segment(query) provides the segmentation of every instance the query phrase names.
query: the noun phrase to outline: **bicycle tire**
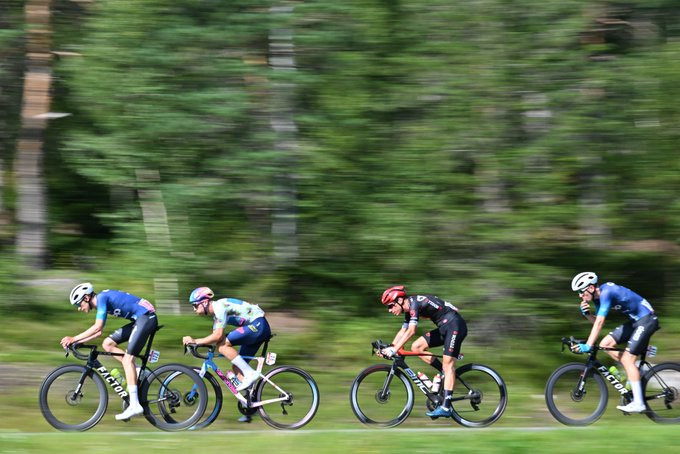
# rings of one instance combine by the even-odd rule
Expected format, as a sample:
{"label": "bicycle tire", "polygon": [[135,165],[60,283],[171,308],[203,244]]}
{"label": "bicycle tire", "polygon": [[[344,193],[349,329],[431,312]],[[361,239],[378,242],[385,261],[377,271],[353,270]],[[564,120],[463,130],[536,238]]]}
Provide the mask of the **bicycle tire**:
{"label": "bicycle tire", "polygon": [[466,427],[485,427],[497,421],[503,414],[507,406],[507,387],[500,374],[490,367],[481,364],[471,363],[456,369],[456,380],[453,391],[453,398],[464,395],[467,399],[455,401],[452,407],[452,417],[459,424]]}
{"label": "bicycle tire", "polygon": [[[166,431],[177,431],[186,429],[196,424],[203,416],[207,403],[207,387],[199,375],[190,367],[179,364],[167,364],[150,371],[143,381],[139,391],[139,400],[144,409],[144,416],[153,426]],[[196,391],[193,399],[187,398],[192,390]]]}
{"label": "bicycle tire", "polygon": [[[203,429],[213,423],[218,417],[221,411],[223,404],[223,396],[220,383],[210,372],[206,372],[203,378],[211,385],[206,387],[208,390],[208,399],[212,398],[210,391],[211,389],[214,393],[214,404],[211,408],[206,401],[206,410],[204,414],[207,414],[207,417],[187,429],[191,431]],[[200,372],[201,368],[192,368],[196,373]]]}
{"label": "bicycle tire", "polygon": [[[39,401],[41,412],[48,423],[57,429],[64,431],[85,431],[96,425],[102,418],[106,411],[108,404],[108,394],[106,386],[102,378],[93,370],[81,365],[65,365],[54,370],[47,376],[41,385],[39,392]],[[85,373],[86,375],[77,397],[74,393],[76,386]],[[90,401],[89,409],[83,402],[84,395],[91,395],[95,398]],[[64,389],[60,389],[62,380],[67,394],[63,395]],[[81,422],[66,421],[71,418]],[[70,377],[66,378],[67,373]]]}
{"label": "bicycle tire", "polygon": [[668,362],[655,365],[643,375],[642,382],[645,403],[648,410],[644,413],[652,420],[659,423],[680,423],[680,364],[676,363]]}
{"label": "bicycle tire", "polygon": [[[586,383],[586,390],[582,395],[575,389],[586,366],[582,363],[569,363],[559,367],[552,373],[547,382],[545,392],[546,404],[551,414],[562,424],[573,426],[583,426],[591,424],[598,420],[605,411],[608,399],[608,391],[604,379],[592,369],[589,371]],[[584,396],[590,392],[595,398],[586,400]]]}
{"label": "bicycle tire", "polygon": [[[296,367],[288,366],[281,366],[270,370],[258,382],[254,391],[255,399],[253,403],[262,402],[270,399],[282,397],[281,390],[290,395],[289,400],[281,403],[274,403],[257,407],[263,421],[270,426],[279,429],[293,430],[302,427],[311,421],[318,410],[320,397],[318,387],[312,376],[305,371]],[[275,416],[274,408],[281,406],[281,415]],[[297,410],[302,407],[302,411]]]}
{"label": "bicycle tire", "polygon": [[[398,368],[389,384],[390,388],[386,395],[379,395],[392,369],[389,365],[379,364],[368,367],[360,372],[354,380],[350,389],[350,405],[355,415],[363,424],[384,427],[394,427],[400,424],[408,418],[414,406],[414,392],[408,377]],[[395,386],[396,392],[400,393],[400,397],[395,409],[384,407],[376,407],[382,411],[374,412],[368,409],[369,403],[373,400],[381,406],[389,405],[389,401],[392,400],[394,377],[396,377],[403,386],[404,402],[402,407],[401,400],[401,387]],[[389,416],[382,417],[377,414],[381,412]]]}

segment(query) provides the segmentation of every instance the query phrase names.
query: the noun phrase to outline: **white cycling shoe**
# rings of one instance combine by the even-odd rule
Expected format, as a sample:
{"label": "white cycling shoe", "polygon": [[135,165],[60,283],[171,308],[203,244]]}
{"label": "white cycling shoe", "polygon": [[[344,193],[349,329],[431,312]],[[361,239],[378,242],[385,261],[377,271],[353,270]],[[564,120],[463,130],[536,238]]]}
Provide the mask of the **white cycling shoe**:
{"label": "white cycling shoe", "polygon": [[643,412],[646,410],[646,406],[643,404],[639,404],[635,402],[632,402],[624,406],[622,405],[617,406],[616,408],[624,412],[629,413],[638,413]]}
{"label": "white cycling shoe", "polygon": [[115,419],[118,420],[126,420],[143,413],[143,407],[140,405],[133,406],[131,405],[122,413],[115,415]]}
{"label": "white cycling shoe", "polygon": [[259,378],[260,374],[254,370],[250,373],[245,373],[242,380],[240,385],[237,387],[237,391],[242,391],[246,389],[255,381]]}

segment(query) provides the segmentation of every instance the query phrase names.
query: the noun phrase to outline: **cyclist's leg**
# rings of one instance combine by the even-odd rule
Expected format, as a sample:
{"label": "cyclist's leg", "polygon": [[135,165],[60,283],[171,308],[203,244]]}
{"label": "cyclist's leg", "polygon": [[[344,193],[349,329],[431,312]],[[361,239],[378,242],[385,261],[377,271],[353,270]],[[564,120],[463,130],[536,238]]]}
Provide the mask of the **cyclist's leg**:
{"label": "cyclist's leg", "polygon": [[102,348],[109,353],[117,353],[122,356],[114,356],[112,357],[123,364],[123,356],[126,352],[117,346],[120,344],[129,340],[136,322],[133,321],[119,328],[109,335],[102,343]]}
{"label": "cyclist's leg", "polygon": [[442,361],[444,377],[443,386],[444,399],[442,405],[431,412],[426,413],[431,417],[450,417],[452,414],[451,405],[451,401],[455,384],[455,362],[459,355],[462,343],[467,334],[467,328],[464,320],[460,316],[456,315],[452,320],[439,327],[440,332],[443,331],[444,338],[443,351],[444,356]]}
{"label": "cyclist's leg", "polygon": [[[605,336],[600,342],[599,346],[605,348],[612,348],[617,345],[628,341],[633,333],[633,325],[632,321],[629,321],[619,326]],[[617,362],[621,363],[623,352],[619,351],[605,351],[609,356]]]}
{"label": "cyclist's leg", "polygon": [[[429,348],[444,345],[444,338],[441,334],[438,329],[435,329],[418,338],[412,343],[411,348],[412,351],[422,353],[426,352]],[[419,358],[440,372],[442,372],[442,364],[438,357],[424,355]]]}
{"label": "cyclist's leg", "polygon": [[232,362],[232,369],[238,376],[239,380],[252,382],[252,378],[256,375],[256,371],[252,369],[242,356],[236,351],[235,346],[247,346],[253,343],[257,338],[258,328],[252,324],[239,327],[230,332],[219,347],[219,351]]}
{"label": "cyclist's leg", "polygon": [[133,325],[132,330],[129,336],[128,345],[122,360],[128,383],[129,406],[123,413],[116,415],[116,419],[120,420],[129,418],[133,416],[141,414],[143,411],[138,399],[137,374],[135,362],[135,355],[139,355],[151,333],[155,332],[158,324],[156,313],[148,313],[137,318]]}

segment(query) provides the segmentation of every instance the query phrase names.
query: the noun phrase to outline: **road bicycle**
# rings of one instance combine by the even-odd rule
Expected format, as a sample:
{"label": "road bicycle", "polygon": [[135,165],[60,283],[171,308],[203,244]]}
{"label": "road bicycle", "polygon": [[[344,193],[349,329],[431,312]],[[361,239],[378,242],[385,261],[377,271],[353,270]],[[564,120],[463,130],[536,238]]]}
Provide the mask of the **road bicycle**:
{"label": "road bicycle", "polygon": [[[220,383],[208,370],[212,369],[229,391],[237,399],[239,411],[245,415],[252,415],[257,411],[265,423],[277,429],[298,429],[311,421],[317,412],[320,398],[318,387],[312,376],[301,368],[290,366],[279,366],[263,373],[264,364],[274,365],[276,361],[276,353],[266,353],[271,337],[264,342],[261,356],[254,357],[242,356],[248,360],[257,360],[256,372],[261,376],[241,394],[237,389],[239,381],[230,370],[226,375],[215,363],[213,359],[221,354],[215,354],[215,345],[187,344],[185,349],[194,356],[204,360],[200,369],[196,368],[198,375],[205,378],[211,386],[214,396],[209,397],[214,400],[214,405],[206,412],[208,416],[190,429],[195,430],[206,427],[216,420],[221,410],[223,399]],[[198,352],[201,347],[207,349],[207,353]]]}
{"label": "road bicycle", "polygon": [[[99,360],[98,356],[123,356],[123,354],[99,351],[96,345],[73,344],[66,351],[66,357],[71,353],[78,359],[86,361],[85,365],[67,365],[59,367],[47,375],[40,388],[39,401],[41,412],[49,424],[62,431],[85,431],[95,426],[103,417],[107,409],[109,397],[107,386],[120,398],[123,411],[129,404],[129,396],[126,389]],[[144,409],[144,416],[153,425],[161,430],[172,431],[185,429],[196,423],[204,413],[206,406],[207,389],[200,376],[189,367],[179,364],[166,364],[152,370],[146,365],[157,361],[160,353],[151,349],[153,338],[160,326],[150,336],[144,354],[136,357],[141,358],[141,366],[138,372],[138,394],[140,403]],[[90,350],[87,354],[80,350]],[[190,390],[192,395],[188,396]]]}
{"label": "road bicycle", "polygon": [[[560,422],[566,425],[581,426],[592,424],[604,414],[608,400],[608,384],[614,389],[616,394],[621,396],[622,405],[632,402],[632,392],[596,358],[599,350],[622,351],[624,349],[593,346],[585,363],[568,363],[557,368],[548,379],[545,391],[546,403],[551,414]],[[664,423],[680,423],[680,363],[668,362],[653,365],[646,360],[647,350],[646,346],[638,364],[641,376],[641,382],[646,408],[644,414],[654,421]],[[584,341],[572,338],[562,338],[562,351]]]}
{"label": "road bicycle", "polygon": [[[350,391],[350,401],[353,412],[363,424],[385,427],[394,427],[405,421],[412,411],[415,402],[413,384],[427,397],[426,408],[431,411],[443,403],[443,378],[442,387],[438,392],[433,392],[406,363],[405,356],[442,356],[433,354],[408,351],[400,349],[391,359],[392,365],[380,364],[372,365],[361,371],[353,381]],[[475,362],[456,367],[456,376],[452,401],[452,413],[454,421],[466,427],[482,427],[490,425],[499,419],[507,407],[507,387],[501,376],[490,367]],[[372,343],[372,355],[388,346],[379,340]]]}

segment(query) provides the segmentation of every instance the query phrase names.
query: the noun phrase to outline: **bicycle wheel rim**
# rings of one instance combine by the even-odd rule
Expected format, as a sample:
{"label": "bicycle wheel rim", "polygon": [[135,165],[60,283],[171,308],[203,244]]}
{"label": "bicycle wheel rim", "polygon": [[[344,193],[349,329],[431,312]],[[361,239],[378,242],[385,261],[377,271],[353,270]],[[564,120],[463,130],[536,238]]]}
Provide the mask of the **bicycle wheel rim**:
{"label": "bicycle wheel rim", "polygon": [[388,376],[391,370],[391,366],[383,365],[368,367],[356,377],[352,385],[350,393],[350,401],[353,412],[362,423],[369,425],[375,425],[383,427],[393,427],[400,424],[409,416],[414,404],[413,388],[405,375],[399,371],[393,375],[386,393],[382,393]]}
{"label": "bicycle wheel rim", "polygon": [[473,364],[462,367],[458,373],[452,394],[453,398],[462,398],[462,400],[454,400],[452,407],[454,420],[467,427],[482,427],[490,425],[501,417],[507,405],[507,392],[505,384],[499,374],[492,369],[482,365]]}
{"label": "bicycle wheel rim", "polygon": [[258,384],[255,395],[257,402],[265,402],[269,400],[277,400],[288,395],[287,400],[263,405],[258,408],[263,421],[272,427],[280,429],[297,429],[307,424],[315,415],[319,405],[319,393],[317,384],[310,375],[301,369],[290,367],[281,367],[268,372],[264,375],[269,381],[262,379]]}
{"label": "bicycle wheel rim", "polygon": [[151,371],[145,380],[143,389],[140,395],[140,401],[145,410],[144,415],[154,426],[167,431],[175,431],[187,429],[197,423],[204,414],[207,403],[207,388],[201,377],[190,368],[179,364],[168,364]]}
{"label": "bicycle wheel rim", "polygon": [[644,389],[645,401],[648,410],[647,414],[652,420],[662,423],[676,423],[680,422],[680,364],[669,363],[665,363],[654,366],[653,369],[645,374],[644,380]]}
{"label": "bicycle wheel rim", "polygon": [[81,431],[88,430],[99,422],[105,413],[108,403],[108,394],[103,380],[93,372],[85,378],[77,394],[76,389],[83,375],[87,370],[85,366],[70,365],[59,368],[47,376],[40,389],[39,398],[41,412],[49,424],[62,431]]}
{"label": "bicycle wheel rim", "polygon": [[[208,372],[206,372],[203,378],[207,389],[206,410],[204,413],[204,417],[197,423],[188,428],[189,431],[199,430],[208,426],[216,420],[221,411],[223,403],[223,396],[219,382],[213,375]],[[201,368],[194,368],[193,370],[198,373]]]}
{"label": "bicycle wheel rim", "polygon": [[573,363],[558,368],[549,378],[545,394],[547,406],[551,414],[560,422],[566,425],[581,426],[591,424],[599,419],[605,411],[608,397],[608,392],[603,379],[591,370],[586,378],[585,385],[585,393],[579,393],[576,387],[585,368],[585,364]]}

